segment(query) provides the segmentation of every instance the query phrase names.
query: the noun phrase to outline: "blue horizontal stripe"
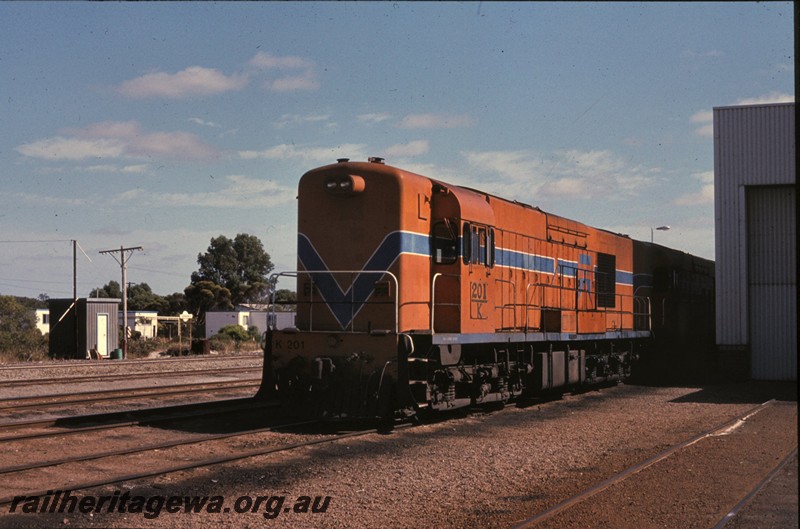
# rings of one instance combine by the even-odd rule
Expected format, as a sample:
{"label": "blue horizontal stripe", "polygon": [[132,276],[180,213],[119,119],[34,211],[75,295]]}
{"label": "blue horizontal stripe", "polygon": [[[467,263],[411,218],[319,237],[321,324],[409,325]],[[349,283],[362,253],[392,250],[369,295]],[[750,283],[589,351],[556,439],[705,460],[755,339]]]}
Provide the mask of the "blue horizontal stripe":
{"label": "blue horizontal stripe", "polygon": [[633,286],[633,273],[619,270],[616,270],[616,284],[620,284]]}
{"label": "blue horizontal stripe", "polygon": [[497,265],[512,268],[544,273],[554,273],[555,267],[555,260],[552,258],[521,252],[506,249],[496,248],[495,253],[495,261]]}
{"label": "blue horizontal stripe", "polygon": [[[348,289],[343,292],[323,259],[316,250],[310,240],[303,233],[298,234],[298,257],[304,268],[315,272],[311,274],[315,285],[342,327],[346,328],[373,292],[375,283],[381,276],[383,271],[389,269],[401,254],[409,254],[431,257],[432,242],[430,236],[417,233],[397,231],[388,234],[363,266]],[[551,274],[555,273],[557,262],[564,276],[576,278],[579,263],[560,259],[500,248],[495,248],[495,265],[514,269]],[[617,270],[615,279],[617,284],[626,285],[633,285],[633,273]],[[584,265],[591,262],[590,256],[580,255],[578,261]],[[589,289],[590,279],[583,277],[581,289]]]}
{"label": "blue horizontal stripe", "polygon": [[431,257],[431,240],[428,236],[415,233],[405,232],[400,232],[400,246],[398,250],[398,254],[405,253],[416,254]]}

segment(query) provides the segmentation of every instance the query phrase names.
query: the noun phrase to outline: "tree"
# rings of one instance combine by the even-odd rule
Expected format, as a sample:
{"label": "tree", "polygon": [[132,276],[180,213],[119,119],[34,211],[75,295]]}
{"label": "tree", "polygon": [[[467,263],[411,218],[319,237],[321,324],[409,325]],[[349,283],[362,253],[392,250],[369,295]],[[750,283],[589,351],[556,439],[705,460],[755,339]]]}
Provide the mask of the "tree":
{"label": "tree", "polygon": [[[147,283],[131,284],[127,290],[128,304],[128,310],[151,311],[164,312],[169,308],[170,304],[164,297],[153,293],[151,288]],[[99,298],[112,298],[121,299],[123,295],[119,283],[113,280],[104,286],[92,290],[90,295]]]}
{"label": "tree", "polygon": [[12,296],[0,296],[0,351],[8,351],[17,352],[32,348],[43,347],[44,340],[36,325],[36,318],[33,310]]}
{"label": "tree", "polygon": [[237,342],[252,340],[254,336],[250,332],[239,325],[234,324],[225,326],[220,329],[217,334],[220,335],[226,336],[233,340]]}
{"label": "tree", "polygon": [[164,312],[165,315],[179,315],[184,311],[188,310],[189,306],[184,292],[176,292],[165,297],[165,301],[167,302],[167,308]]}
{"label": "tree", "polygon": [[277,311],[291,311],[296,310],[297,296],[295,292],[287,289],[277,289],[275,293],[274,299]]}
{"label": "tree", "polygon": [[119,283],[115,281],[111,280],[105,286],[92,289],[89,295],[91,297],[97,298],[101,298],[122,299],[122,291]]}
{"label": "tree", "polygon": [[147,283],[132,284],[128,289],[127,293],[128,297],[128,310],[153,311],[161,312],[166,310],[169,305],[165,298],[152,292],[152,290]]}
{"label": "tree", "polygon": [[234,308],[231,302],[231,294],[229,290],[211,281],[199,281],[186,287],[184,293],[187,304],[194,316],[195,322],[198,326],[203,326],[205,322],[205,313],[210,310],[229,310]]}
{"label": "tree", "polygon": [[[269,255],[264,249],[260,240],[255,236],[244,234],[238,234],[232,240],[222,235],[212,239],[206,253],[198,255],[199,270],[191,275],[191,286],[196,286],[204,282],[210,282],[226,289],[230,294],[230,302],[235,305],[245,303],[256,303],[264,300],[270,290],[267,277],[274,267]],[[193,307],[190,294],[186,291],[187,297]]]}

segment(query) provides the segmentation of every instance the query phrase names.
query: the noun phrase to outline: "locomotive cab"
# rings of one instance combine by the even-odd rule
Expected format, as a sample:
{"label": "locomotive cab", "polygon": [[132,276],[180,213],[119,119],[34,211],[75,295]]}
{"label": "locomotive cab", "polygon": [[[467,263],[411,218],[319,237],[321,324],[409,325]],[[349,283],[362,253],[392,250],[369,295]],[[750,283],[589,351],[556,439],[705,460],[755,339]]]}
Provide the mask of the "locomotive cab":
{"label": "locomotive cab", "polygon": [[309,395],[323,414],[342,416],[384,415],[398,377],[398,348],[407,341],[401,335],[410,330],[427,330],[430,318],[430,249],[431,181],[427,178],[390,167],[376,159],[367,163],[344,161],[307,172],[300,180],[298,196],[298,265],[296,271],[282,274],[295,277],[297,284],[297,302],[296,329],[272,332],[265,351],[271,366],[265,369],[266,391],[279,390],[284,400],[306,406]]}

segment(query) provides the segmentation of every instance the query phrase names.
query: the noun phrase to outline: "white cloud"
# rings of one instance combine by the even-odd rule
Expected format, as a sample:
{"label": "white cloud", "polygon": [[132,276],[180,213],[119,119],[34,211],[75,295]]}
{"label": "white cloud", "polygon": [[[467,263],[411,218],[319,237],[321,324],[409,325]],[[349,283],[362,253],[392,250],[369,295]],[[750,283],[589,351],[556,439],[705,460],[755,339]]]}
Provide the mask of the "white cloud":
{"label": "white cloud", "polygon": [[14,193],[13,196],[15,201],[22,203],[28,203],[37,207],[46,206],[56,206],[60,208],[69,207],[85,207],[92,206],[94,202],[91,198],[84,197],[72,198],[59,195],[49,196],[32,193]]}
{"label": "white cloud", "polygon": [[411,156],[416,156],[427,153],[429,150],[429,142],[426,140],[416,140],[418,141],[413,141],[403,144],[394,145],[384,150],[386,156],[402,157]]}
{"label": "white cloud", "polygon": [[705,123],[713,121],[713,112],[711,111],[704,110],[694,113],[690,118],[691,123]]}
{"label": "white cloud", "polygon": [[366,159],[366,145],[362,144],[345,144],[332,147],[300,147],[288,144],[283,144],[258,151],[239,151],[239,156],[244,159],[261,159],[286,160],[301,160],[307,163],[324,163],[328,162],[333,163],[337,158],[344,157],[355,159]]}
{"label": "white cloud", "polygon": [[480,181],[473,186],[504,197],[525,201],[544,199],[568,198],[592,200],[605,198],[611,200],[634,196],[651,184],[658,169],[633,166],[609,151],[591,151],[565,150],[546,155],[530,151],[516,151],[464,152],[469,166],[480,171],[483,175],[473,175]]}
{"label": "white cloud", "polygon": [[200,118],[194,117],[193,118],[189,118],[189,121],[198,125],[207,127],[216,128],[221,128],[222,126],[221,125],[211,121],[206,121]]}
{"label": "white cloud", "polygon": [[67,160],[74,161],[92,158],[97,159],[116,158],[124,154],[124,143],[114,139],[91,139],[69,138],[59,136],[48,138],[21,145],[15,149],[24,156],[48,160]]}
{"label": "white cloud", "polygon": [[455,128],[462,128],[474,125],[475,121],[473,118],[467,115],[459,115],[437,114],[428,113],[426,114],[412,114],[408,115],[402,119],[400,126],[404,128],[446,129]]}
{"label": "white cloud", "polygon": [[249,80],[243,75],[226,76],[217,70],[198,66],[193,66],[173,74],[161,72],[150,73],[124,82],[118,86],[117,91],[124,96],[136,99],[155,97],[163,97],[176,99],[186,97],[199,95],[201,96],[218,94],[226,92],[240,90],[246,86]]}
{"label": "white cloud", "polygon": [[789,94],[773,91],[767,94],[750,98],[742,98],[737,100],[736,105],[749,105],[768,104],[781,103],[794,102],[794,96]]}
{"label": "white cloud", "polygon": [[[740,98],[733,104],[738,106],[767,104],[794,102],[794,96],[789,94],[773,91],[767,94],[750,98]],[[697,112],[690,117],[690,122],[698,125],[694,132],[697,136],[713,138],[713,110],[702,110]]]}
{"label": "white cloud", "polygon": [[138,174],[142,174],[148,172],[151,167],[147,164],[137,164],[120,166],[109,164],[103,164],[99,165],[93,165],[82,168],[83,171],[95,173],[115,173]]}
{"label": "white cloud", "polygon": [[295,72],[262,82],[262,86],[267,90],[275,92],[292,92],[318,89],[320,85],[316,78],[315,63],[309,59],[297,56],[278,56],[263,52],[258,52],[249,62],[250,66],[263,71],[284,71]]}
{"label": "white cloud", "polygon": [[218,151],[193,134],[185,132],[146,132],[135,120],[126,122],[106,122],[93,124],[81,129],[69,129],[63,132],[69,137],[60,136],[40,140],[19,146],[15,149],[25,156],[48,160],[60,160],[75,161],[87,159],[106,159],[135,158],[189,160],[206,160],[218,156]]}
{"label": "white cloud", "polygon": [[698,125],[694,132],[694,134],[703,137],[713,137],[713,111],[707,110],[703,110],[697,112],[690,117],[690,122]]}
{"label": "white cloud", "polygon": [[162,159],[178,159],[195,160],[211,158],[214,154],[207,144],[193,134],[185,132],[158,132],[146,134],[130,141],[129,148],[130,156]]}
{"label": "white cloud", "polygon": [[313,72],[309,71],[300,75],[294,76],[288,76],[264,82],[263,87],[269,91],[278,92],[288,92],[306,90],[317,90],[320,86]]}
{"label": "white cloud", "polygon": [[283,114],[280,118],[273,122],[273,126],[279,129],[291,126],[296,126],[311,123],[323,123],[330,120],[330,115],[326,114],[311,114],[307,115],[293,114]]}
{"label": "white cloud", "polygon": [[674,204],[680,206],[699,206],[713,204],[714,200],[714,175],[713,171],[708,171],[701,173],[697,173],[692,175],[694,179],[699,181],[702,185],[699,191],[692,193],[688,193],[681,196],[674,201]]}
{"label": "white cloud", "polygon": [[[28,193],[17,193],[14,198],[21,202],[36,204],[82,207],[101,203],[108,207],[126,206],[139,201],[147,203],[148,207],[182,207],[229,208],[245,209],[250,208],[268,208],[294,203],[297,189],[293,186],[286,186],[272,180],[258,179],[240,175],[229,175],[224,178],[224,184],[221,188],[202,192],[157,192],[139,187],[116,194],[113,198],[94,196],[84,196],[77,198],[71,198],[56,194],[52,196]],[[113,171],[113,167],[94,166],[96,170],[107,169]]]}
{"label": "white cloud", "polygon": [[313,67],[313,62],[302,57],[294,56],[278,56],[265,52],[259,51],[249,62],[250,65],[260,69],[307,69]]}
{"label": "white cloud", "polygon": [[377,124],[388,120],[392,118],[392,115],[388,113],[368,113],[356,116],[358,121],[367,124]]}
{"label": "white cloud", "polygon": [[255,179],[239,175],[225,176],[228,185],[224,188],[208,192],[166,193],[153,193],[148,190],[134,189],[121,194],[117,200],[124,203],[134,200],[146,199],[150,205],[177,207],[238,208],[267,208],[293,202],[296,196],[296,188],[284,186],[272,180]]}

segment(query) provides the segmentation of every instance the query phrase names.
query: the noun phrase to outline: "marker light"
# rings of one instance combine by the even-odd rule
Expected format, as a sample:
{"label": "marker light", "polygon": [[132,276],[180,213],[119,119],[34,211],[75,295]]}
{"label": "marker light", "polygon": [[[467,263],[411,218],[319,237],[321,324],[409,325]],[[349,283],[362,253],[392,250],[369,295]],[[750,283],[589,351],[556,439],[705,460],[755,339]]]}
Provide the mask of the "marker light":
{"label": "marker light", "polygon": [[355,175],[343,175],[328,179],[325,183],[326,190],[335,194],[353,194],[362,192],[366,186],[363,177]]}

